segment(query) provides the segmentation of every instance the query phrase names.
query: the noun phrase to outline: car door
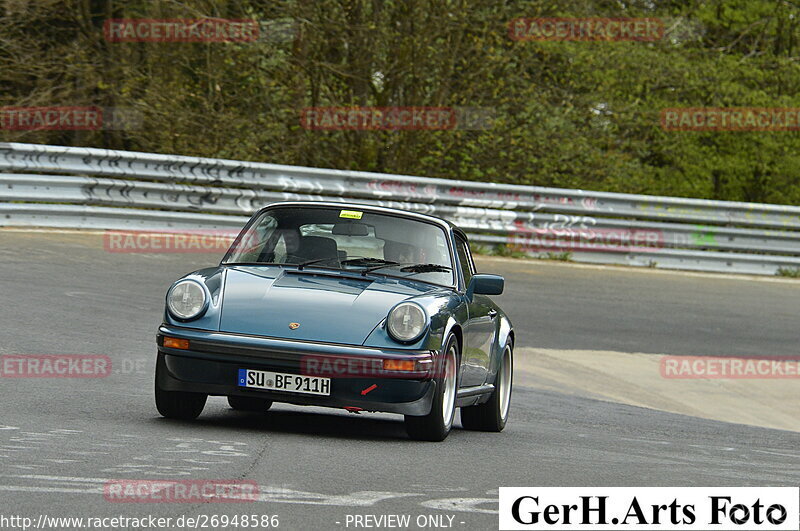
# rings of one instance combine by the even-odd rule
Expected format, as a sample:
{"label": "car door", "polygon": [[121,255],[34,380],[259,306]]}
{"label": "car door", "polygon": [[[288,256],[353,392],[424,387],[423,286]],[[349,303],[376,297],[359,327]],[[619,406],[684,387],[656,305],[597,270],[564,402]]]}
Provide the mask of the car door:
{"label": "car door", "polygon": [[[468,316],[464,328],[464,345],[462,351],[462,366],[461,387],[468,387],[479,386],[485,383],[488,374],[493,343],[496,331],[495,318],[497,314],[489,298],[483,295],[473,295],[471,300],[467,300]],[[464,287],[467,287],[471,278],[476,272],[468,244],[460,235],[456,235],[456,249],[459,262],[464,278]]]}

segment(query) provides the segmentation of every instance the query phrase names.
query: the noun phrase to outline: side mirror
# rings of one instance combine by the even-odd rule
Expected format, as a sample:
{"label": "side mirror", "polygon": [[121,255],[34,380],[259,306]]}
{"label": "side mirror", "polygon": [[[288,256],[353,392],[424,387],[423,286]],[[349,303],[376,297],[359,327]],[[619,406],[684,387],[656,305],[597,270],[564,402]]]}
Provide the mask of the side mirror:
{"label": "side mirror", "polygon": [[488,295],[501,295],[504,289],[504,279],[502,276],[489,274],[474,274],[470,281],[467,290],[467,295],[470,296],[473,294]]}

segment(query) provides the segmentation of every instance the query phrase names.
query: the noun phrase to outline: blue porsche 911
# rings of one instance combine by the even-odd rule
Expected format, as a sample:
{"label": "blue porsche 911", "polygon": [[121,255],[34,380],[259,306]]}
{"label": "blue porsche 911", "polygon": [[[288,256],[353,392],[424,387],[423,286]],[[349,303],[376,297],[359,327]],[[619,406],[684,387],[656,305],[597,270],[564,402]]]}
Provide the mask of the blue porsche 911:
{"label": "blue porsche 911", "polygon": [[201,413],[209,395],[225,396],[233,409],[264,412],[275,402],[402,414],[410,437],[421,440],[443,441],[452,428],[456,407],[460,409],[464,429],[501,432],[508,419],[512,385],[514,330],[508,318],[488,296],[502,294],[504,278],[476,272],[466,235],[453,224],[432,216],[386,208],[351,204],[312,202],[274,203],[256,212],[233,243],[218,267],[198,270],[176,281],[167,292],[165,317],[157,335],[158,354],[155,378],[155,399],[158,411],[167,418],[194,419]]}

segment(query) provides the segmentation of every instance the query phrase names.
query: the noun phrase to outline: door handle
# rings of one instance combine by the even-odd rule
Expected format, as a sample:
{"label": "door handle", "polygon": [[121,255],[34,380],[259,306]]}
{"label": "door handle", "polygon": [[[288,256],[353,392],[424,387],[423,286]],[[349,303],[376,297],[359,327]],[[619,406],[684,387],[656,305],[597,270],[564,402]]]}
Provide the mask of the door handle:
{"label": "door handle", "polygon": [[495,317],[496,317],[498,312],[496,310],[492,309],[488,311],[488,316],[493,319]]}

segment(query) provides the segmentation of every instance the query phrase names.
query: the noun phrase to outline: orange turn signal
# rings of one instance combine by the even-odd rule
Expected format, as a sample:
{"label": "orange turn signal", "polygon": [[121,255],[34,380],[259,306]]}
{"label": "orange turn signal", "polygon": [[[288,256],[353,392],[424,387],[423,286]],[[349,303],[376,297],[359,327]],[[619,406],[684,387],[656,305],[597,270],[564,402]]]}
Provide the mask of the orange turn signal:
{"label": "orange turn signal", "polygon": [[189,340],[169,337],[164,337],[163,344],[164,347],[171,348],[189,350]]}
{"label": "orange turn signal", "polygon": [[401,360],[385,359],[383,362],[383,370],[404,371],[415,371],[416,365],[413,360]]}

